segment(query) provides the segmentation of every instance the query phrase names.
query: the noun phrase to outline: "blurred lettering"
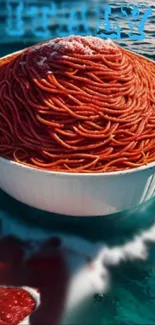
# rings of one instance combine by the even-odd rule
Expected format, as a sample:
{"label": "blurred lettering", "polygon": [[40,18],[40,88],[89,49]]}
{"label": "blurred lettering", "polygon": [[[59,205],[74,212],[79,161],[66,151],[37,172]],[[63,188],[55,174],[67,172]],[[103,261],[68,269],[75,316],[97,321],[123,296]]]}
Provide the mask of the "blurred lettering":
{"label": "blurred lettering", "polygon": [[60,6],[61,17],[59,17],[59,18],[56,22],[56,34],[59,36],[64,37],[62,36],[67,36],[69,33],[68,27],[69,23],[69,15],[72,4],[69,2],[65,2],[67,3],[62,2]]}
{"label": "blurred lettering", "polygon": [[[9,36],[15,37],[24,36],[27,31],[27,25],[30,32],[36,37],[40,39],[47,39],[51,37],[52,32],[60,37],[72,34],[90,35],[94,33],[105,39],[109,38],[114,39],[121,39],[121,19],[124,19],[128,21],[129,30],[128,35],[131,40],[142,40],[146,37],[144,31],[145,25],[147,20],[152,14],[152,7],[140,5],[139,6],[127,4],[117,8],[120,10],[120,20],[118,25],[117,22],[117,16],[115,17],[111,6],[107,5],[99,6],[99,4],[93,4],[94,15],[89,24],[88,14],[90,9],[89,4],[83,2],[80,7],[75,7],[73,2],[62,2],[57,4],[53,1],[48,5],[38,4],[38,1],[34,0],[5,0],[6,2],[7,13],[6,32]],[[91,30],[92,21],[94,21],[95,30]],[[29,19],[29,25],[25,20],[24,22],[25,17]],[[116,22],[112,24],[112,20]]]}
{"label": "blurred lettering", "polygon": [[[125,5],[121,7],[121,10],[122,14],[126,16],[128,20],[130,31],[128,34],[130,38],[131,39],[135,41],[136,40],[141,40],[145,39],[145,35],[144,30],[146,21],[148,18],[148,17],[152,15],[152,8],[141,5],[137,6],[129,5]],[[144,9],[145,11],[143,14],[140,9]],[[142,18],[139,16],[143,15],[143,17]]]}
{"label": "blurred lettering", "polygon": [[30,5],[27,10],[27,16],[31,17],[32,29],[32,33],[38,38],[49,38],[50,36],[50,32],[49,28],[50,22],[50,18],[56,16],[56,7],[54,3],[52,3],[51,6],[45,6],[40,9],[42,10],[39,10],[40,8],[36,6],[33,5],[33,6]]}
{"label": "blurred lettering", "polygon": [[88,20],[87,19],[87,6],[86,4],[82,4],[81,7],[81,9],[78,15],[77,8],[71,8],[70,13],[70,18],[68,26],[68,30],[70,34],[78,34],[79,32],[79,25],[81,28],[81,32],[80,34],[84,33],[84,35],[88,35],[90,33]]}
{"label": "blurred lettering", "polygon": [[23,15],[24,5],[22,0],[6,0],[7,15],[6,30],[7,34],[10,36],[23,36],[25,32],[24,29],[24,24],[22,16]]}
{"label": "blurred lettering", "polygon": [[97,33],[101,33],[100,34],[103,38],[120,39],[121,37],[121,29],[119,25],[117,24],[112,24],[109,22],[110,18],[109,16],[112,14],[112,9],[110,5],[107,5],[105,11],[104,20],[103,22],[99,21]]}

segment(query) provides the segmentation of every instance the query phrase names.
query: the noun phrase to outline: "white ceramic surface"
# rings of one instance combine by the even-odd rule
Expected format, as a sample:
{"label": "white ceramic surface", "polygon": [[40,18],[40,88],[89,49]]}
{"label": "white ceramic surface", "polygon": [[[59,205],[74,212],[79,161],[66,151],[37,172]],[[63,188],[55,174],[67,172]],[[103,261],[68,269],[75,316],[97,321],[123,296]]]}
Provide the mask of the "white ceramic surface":
{"label": "white ceramic surface", "polygon": [[2,158],[0,158],[0,188],[16,199],[33,207],[50,212],[74,216],[102,216],[118,212],[124,210],[132,208],[146,201],[155,195],[155,163],[152,163],[147,166],[145,166],[127,171],[110,173],[94,174],[77,174],[61,173],[34,169],[22,165]]}
{"label": "white ceramic surface", "polygon": [[151,198],[155,193],[155,163],[149,165],[149,167],[142,167],[124,172],[120,173],[121,172],[98,174],[76,174],[60,173],[35,169],[24,166],[17,163],[0,158],[0,187],[9,194],[16,199],[31,206],[47,211],[62,214],[76,216],[99,216],[106,215],[134,207]]}

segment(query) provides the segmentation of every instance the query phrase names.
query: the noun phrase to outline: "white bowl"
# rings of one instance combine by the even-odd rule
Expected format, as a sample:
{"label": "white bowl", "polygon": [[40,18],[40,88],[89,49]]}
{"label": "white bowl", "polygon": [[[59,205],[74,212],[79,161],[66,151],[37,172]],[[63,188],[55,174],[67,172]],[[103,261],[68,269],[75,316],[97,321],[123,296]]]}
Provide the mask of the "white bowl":
{"label": "white bowl", "polygon": [[96,174],[75,174],[60,172],[55,172],[35,169],[1,158],[0,159],[0,188],[16,199],[33,207],[55,213],[76,216],[101,216],[110,214],[135,207],[151,198],[155,193],[155,163],[149,164],[146,168],[146,166],[126,171]]}
{"label": "white bowl", "polygon": [[121,172],[114,172],[95,174],[76,174],[61,172],[56,172],[34,169],[15,162],[0,158],[0,188],[16,199],[30,206],[50,212],[67,215],[76,216],[102,216],[130,209],[146,201],[155,195],[155,163]]}

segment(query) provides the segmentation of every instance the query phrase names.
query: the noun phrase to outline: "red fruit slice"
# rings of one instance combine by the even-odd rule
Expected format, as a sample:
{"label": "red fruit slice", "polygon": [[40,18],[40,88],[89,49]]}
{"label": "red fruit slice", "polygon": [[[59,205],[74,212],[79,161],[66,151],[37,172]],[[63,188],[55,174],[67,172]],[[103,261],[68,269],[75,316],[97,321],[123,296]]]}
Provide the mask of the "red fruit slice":
{"label": "red fruit slice", "polygon": [[33,312],[36,306],[36,303],[33,297],[25,290],[21,288],[0,287],[0,325],[16,325],[23,321],[27,316]]}

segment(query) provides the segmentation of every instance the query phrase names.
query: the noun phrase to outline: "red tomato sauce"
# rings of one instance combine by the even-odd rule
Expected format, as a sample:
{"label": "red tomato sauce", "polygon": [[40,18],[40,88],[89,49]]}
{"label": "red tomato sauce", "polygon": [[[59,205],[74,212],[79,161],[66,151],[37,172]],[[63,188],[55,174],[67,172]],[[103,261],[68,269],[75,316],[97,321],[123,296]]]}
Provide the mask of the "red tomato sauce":
{"label": "red tomato sauce", "polygon": [[16,325],[18,324],[25,319],[28,315],[32,313],[36,306],[35,300],[33,298],[28,292],[23,289],[19,288],[14,288],[0,287],[0,325]]}

